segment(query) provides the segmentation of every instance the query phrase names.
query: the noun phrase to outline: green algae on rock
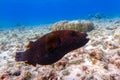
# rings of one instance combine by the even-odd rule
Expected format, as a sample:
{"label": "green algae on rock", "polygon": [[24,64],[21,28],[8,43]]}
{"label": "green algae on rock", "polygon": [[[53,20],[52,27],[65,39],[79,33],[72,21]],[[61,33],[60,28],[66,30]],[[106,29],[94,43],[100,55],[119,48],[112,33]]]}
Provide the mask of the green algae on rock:
{"label": "green algae on rock", "polygon": [[53,31],[62,30],[70,30],[81,31],[86,32],[90,31],[94,29],[94,24],[90,21],[84,21],[86,20],[82,21],[84,20],[81,21],[77,20],[73,21],[69,21],[66,20],[62,21],[57,22],[51,26],[51,30]]}

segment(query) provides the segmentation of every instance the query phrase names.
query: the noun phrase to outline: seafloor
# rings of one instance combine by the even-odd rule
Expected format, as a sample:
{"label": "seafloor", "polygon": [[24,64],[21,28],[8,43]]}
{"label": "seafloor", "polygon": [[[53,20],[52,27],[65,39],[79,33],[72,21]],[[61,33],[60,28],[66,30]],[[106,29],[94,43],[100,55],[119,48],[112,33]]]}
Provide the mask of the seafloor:
{"label": "seafloor", "polygon": [[26,64],[23,62],[16,62],[15,59],[15,55],[16,51],[24,51],[26,46],[30,40],[34,41],[43,35],[51,31],[49,26],[41,27],[42,26],[34,27],[35,26],[30,27],[26,27],[16,28],[4,30],[0,29],[0,80],[120,80],[120,18],[116,18],[114,19],[108,19],[92,20],[92,21],[95,25],[95,29],[87,33],[90,40],[85,46],[71,52],[67,54],[59,61],[51,65],[41,66],[43,65],[37,65],[36,67],[31,65]]}

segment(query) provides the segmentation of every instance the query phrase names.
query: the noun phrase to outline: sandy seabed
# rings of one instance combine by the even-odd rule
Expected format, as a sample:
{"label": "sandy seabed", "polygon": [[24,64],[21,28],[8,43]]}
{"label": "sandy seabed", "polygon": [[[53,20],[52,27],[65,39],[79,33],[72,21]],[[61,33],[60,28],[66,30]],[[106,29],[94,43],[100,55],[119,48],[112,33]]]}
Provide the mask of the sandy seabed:
{"label": "sandy seabed", "polygon": [[41,66],[43,65],[38,65],[34,66],[26,64],[23,62],[16,62],[15,59],[15,55],[17,51],[26,51],[25,47],[28,43],[30,41],[34,41],[43,35],[49,32],[50,32],[50,27],[34,27],[24,28],[26,27],[18,28],[14,29],[0,30],[0,80],[120,80],[120,18],[117,18],[113,19],[109,19],[93,20],[94,26],[95,24],[95,29],[90,32],[88,32],[88,36],[90,40],[85,46],[71,52],[65,55],[62,59],[55,63],[51,65]]}

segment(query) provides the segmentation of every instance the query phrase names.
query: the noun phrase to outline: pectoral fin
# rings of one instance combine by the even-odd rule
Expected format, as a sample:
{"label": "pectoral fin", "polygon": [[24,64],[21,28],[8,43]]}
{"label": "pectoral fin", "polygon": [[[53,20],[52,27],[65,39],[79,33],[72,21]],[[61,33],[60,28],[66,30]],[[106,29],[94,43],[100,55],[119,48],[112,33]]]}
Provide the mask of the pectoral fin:
{"label": "pectoral fin", "polygon": [[59,46],[61,42],[60,38],[56,35],[55,34],[51,34],[47,36],[46,37],[46,50],[50,52],[54,50],[55,48]]}
{"label": "pectoral fin", "polygon": [[31,47],[34,42],[30,41],[26,47],[27,49]]}

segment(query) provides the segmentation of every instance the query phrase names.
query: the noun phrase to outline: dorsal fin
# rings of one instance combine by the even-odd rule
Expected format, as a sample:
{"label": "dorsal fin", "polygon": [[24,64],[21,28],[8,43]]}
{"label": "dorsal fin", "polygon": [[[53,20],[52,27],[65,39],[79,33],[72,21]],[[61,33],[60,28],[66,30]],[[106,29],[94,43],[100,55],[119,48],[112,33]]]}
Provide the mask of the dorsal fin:
{"label": "dorsal fin", "polygon": [[26,47],[27,49],[31,47],[34,42],[33,41],[29,41],[28,45],[26,45]]}
{"label": "dorsal fin", "polygon": [[46,50],[50,52],[50,51],[54,50],[58,45],[59,47],[59,45],[61,42],[60,38],[55,34],[52,33],[52,34],[47,35],[46,38]]}

